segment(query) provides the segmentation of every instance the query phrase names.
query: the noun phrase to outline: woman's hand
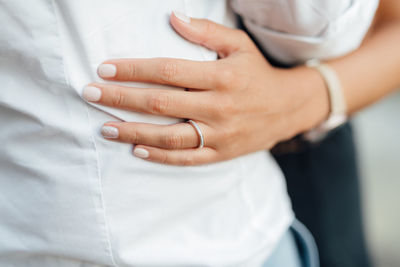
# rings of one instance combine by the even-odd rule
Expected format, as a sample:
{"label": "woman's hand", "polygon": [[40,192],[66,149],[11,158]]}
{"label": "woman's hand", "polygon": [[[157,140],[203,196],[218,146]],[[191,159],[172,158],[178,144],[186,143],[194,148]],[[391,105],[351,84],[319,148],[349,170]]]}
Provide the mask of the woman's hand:
{"label": "woman's hand", "polygon": [[221,161],[252,152],[271,148],[276,143],[314,126],[328,114],[328,101],[322,80],[316,72],[310,69],[301,67],[289,70],[274,68],[268,63],[248,36],[243,31],[227,28],[207,20],[187,18],[180,14],[172,14],[170,21],[176,32],[193,43],[199,44],[217,52],[220,60],[201,62],[186,60],[165,58],[109,60],[101,65],[97,71],[103,79],[118,81],[133,81],[172,85],[188,89],[187,91],[137,88],[97,83],[86,87],[83,95],[87,100],[100,104],[133,111],[194,120],[199,126],[204,136],[204,148],[198,149],[199,137],[191,124],[185,122],[172,125],[159,125],[130,122],[106,122],[102,129],[103,136],[109,139],[135,144],[134,155],[151,161],[176,165],[195,165]]}

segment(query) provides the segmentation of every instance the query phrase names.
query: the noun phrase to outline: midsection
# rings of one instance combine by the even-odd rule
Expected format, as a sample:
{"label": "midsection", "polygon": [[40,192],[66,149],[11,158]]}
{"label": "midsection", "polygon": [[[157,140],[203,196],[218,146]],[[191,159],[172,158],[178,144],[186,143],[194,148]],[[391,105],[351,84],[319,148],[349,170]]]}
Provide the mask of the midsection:
{"label": "midsection", "polygon": [[[263,151],[228,161],[196,167],[178,167],[146,162],[132,156],[132,145],[108,141],[99,136],[99,127],[108,120],[139,121],[151,123],[175,123],[181,119],[150,116],[88,104],[80,97],[82,88],[91,81],[104,82],[97,77],[96,68],[103,61],[111,58],[150,57],[175,57],[196,60],[216,60],[216,54],[182,39],[170,27],[168,19],[171,10],[177,9],[195,17],[206,17],[221,23],[226,17],[225,1],[54,1],[56,16],[47,22],[52,26],[44,39],[55,40],[47,45],[46,55],[57,60],[53,67],[41,54],[29,54],[27,47],[18,51],[20,57],[33,58],[47,70],[41,76],[26,78],[34,72],[26,66],[9,70],[9,77],[22,79],[6,90],[6,96],[1,99],[0,108],[10,110],[9,116],[0,118],[6,124],[14,120],[17,125],[0,135],[4,141],[11,140],[0,160],[1,166],[12,165],[8,174],[16,180],[1,177],[4,188],[12,188],[14,183],[23,189],[22,178],[35,183],[30,196],[17,204],[20,211],[32,210],[32,205],[42,207],[34,212],[38,222],[30,222],[17,218],[8,207],[0,205],[0,210],[17,220],[26,231],[25,235],[32,239],[32,246],[37,253],[68,257],[108,264],[114,260],[122,264],[147,264],[179,262],[183,264],[235,262],[250,257],[262,246],[272,247],[288,224],[292,215],[281,172],[269,154]],[[40,103],[40,107],[18,104],[18,94],[23,94]],[[16,137],[22,126],[31,124],[20,138],[24,139],[24,153],[19,153],[21,148]],[[17,238],[21,232],[7,227],[3,228]],[[127,83],[132,86],[148,87],[157,85]],[[56,218],[46,221],[42,228],[40,222],[46,217]],[[72,245],[79,242],[81,236],[84,241],[82,247]],[[34,153],[41,150],[48,151],[41,157]],[[47,191],[48,202],[39,196]],[[22,249],[16,246],[8,249],[16,251]],[[34,242],[38,237],[45,242]],[[50,3],[47,7],[50,14]]]}

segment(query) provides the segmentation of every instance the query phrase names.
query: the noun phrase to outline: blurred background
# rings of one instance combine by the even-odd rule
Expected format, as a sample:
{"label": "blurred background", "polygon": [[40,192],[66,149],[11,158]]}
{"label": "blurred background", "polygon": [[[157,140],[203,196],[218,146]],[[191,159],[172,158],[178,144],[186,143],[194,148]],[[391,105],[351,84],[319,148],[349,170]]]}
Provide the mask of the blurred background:
{"label": "blurred background", "polygon": [[400,267],[400,92],[396,92],[383,100],[359,113],[354,118],[354,122],[360,167],[364,215],[367,238],[373,259],[377,267]]}

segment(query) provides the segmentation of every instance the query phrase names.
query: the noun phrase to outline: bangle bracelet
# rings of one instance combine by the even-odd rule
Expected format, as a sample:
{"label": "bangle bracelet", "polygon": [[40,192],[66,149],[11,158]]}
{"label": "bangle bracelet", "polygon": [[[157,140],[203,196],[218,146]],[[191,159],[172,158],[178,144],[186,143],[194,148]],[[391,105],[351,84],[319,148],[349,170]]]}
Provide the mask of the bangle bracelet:
{"label": "bangle bracelet", "polygon": [[328,118],[322,123],[311,130],[303,134],[303,138],[309,141],[314,142],[321,140],[329,131],[343,124],[347,119],[347,108],[345,98],[343,92],[342,86],[338,78],[336,72],[332,68],[327,65],[322,63],[318,60],[310,60],[306,62],[306,66],[314,69],[318,71],[322,77],[328,91],[330,110]]}

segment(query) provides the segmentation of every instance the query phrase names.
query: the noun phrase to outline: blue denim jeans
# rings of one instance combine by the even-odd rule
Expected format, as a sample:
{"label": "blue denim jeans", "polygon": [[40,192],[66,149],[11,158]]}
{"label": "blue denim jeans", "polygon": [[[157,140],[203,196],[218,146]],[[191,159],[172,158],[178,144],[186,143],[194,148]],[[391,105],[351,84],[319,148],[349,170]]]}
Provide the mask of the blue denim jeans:
{"label": "blue denim jeans", "polygon": [[295,220],[290,228],[283,237],[273,252],[268,259],[262,266],[263,267],[319,267],[318,251],[314,240],[311,234],[305,226],[299,222],[300,221]]}

